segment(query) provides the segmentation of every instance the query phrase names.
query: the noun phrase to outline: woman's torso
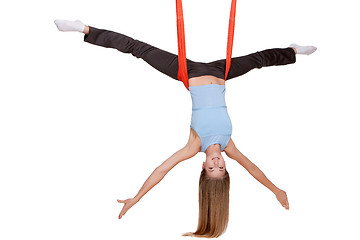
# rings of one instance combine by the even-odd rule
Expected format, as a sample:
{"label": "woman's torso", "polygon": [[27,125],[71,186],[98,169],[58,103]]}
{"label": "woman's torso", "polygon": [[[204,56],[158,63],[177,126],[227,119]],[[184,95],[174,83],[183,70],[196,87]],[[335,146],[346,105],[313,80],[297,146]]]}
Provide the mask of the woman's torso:
{"label": "woman's torso", "polygon": [[189,79],[190,91],[192,97],[193,105],[191,128],[195,131],[191,131],[191,134],[195,134],[200,138],[201,146],[201,151],[204,152],[211,144],[220,144],[223,151],[230,139],[232,128],[230,119],[228,115],[225,100],[225,80],[211,76],[202,76]]}

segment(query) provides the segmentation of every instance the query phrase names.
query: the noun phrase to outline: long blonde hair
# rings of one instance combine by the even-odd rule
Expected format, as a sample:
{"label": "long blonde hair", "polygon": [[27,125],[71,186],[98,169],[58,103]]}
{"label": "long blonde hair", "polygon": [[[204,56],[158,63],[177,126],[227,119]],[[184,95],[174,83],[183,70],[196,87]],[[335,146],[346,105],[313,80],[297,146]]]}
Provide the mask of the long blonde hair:
{"label": "long blonde hair", "polygon": [[189,232],[182,235],[185,236],[201,237],[210,238],[216,238],[223,234],[226,230],[228,222],[229,216],[229,200],[230,178],[228,173],[225,169],[225,175],[220,179],[208,177],[205,169],[203,169],[200,176],[199,185],[199,213],[198,226],[196,232]]}

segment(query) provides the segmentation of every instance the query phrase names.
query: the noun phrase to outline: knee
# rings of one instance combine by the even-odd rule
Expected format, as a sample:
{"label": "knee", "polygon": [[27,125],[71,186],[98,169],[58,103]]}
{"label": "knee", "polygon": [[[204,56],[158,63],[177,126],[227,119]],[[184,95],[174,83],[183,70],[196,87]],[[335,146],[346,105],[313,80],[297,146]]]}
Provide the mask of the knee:
{"label": "knee", "polygon": [[255,57],[254,55],[254,62],[256,66],[256,68],[260,68],[259,69],[263,67],[264,66],[266,66],[266,59],[263,53],[258,51],[259,52],[254,53]]}
{"label": "knee", "polygon": [[138,40],[134,40],[132,45],[132,49],[131,51],[132,55],[138,58],[143,58],[150,52],[154,49],[154,47],[150,45],[145,43]]}

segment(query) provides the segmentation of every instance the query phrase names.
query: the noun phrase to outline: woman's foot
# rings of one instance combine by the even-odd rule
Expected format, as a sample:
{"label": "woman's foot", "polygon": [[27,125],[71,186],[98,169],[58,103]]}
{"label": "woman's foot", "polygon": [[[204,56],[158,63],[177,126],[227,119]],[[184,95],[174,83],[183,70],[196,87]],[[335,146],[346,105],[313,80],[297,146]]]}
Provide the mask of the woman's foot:
{"label": "woman's foot", "polygon": [[309,55],[313,53],[317,50],[317,48],[313,46],[300,46],[296,44],[295,45],[294,43],[289,46],[290,47],[294,49],[296,54],[302,54]]}
{"label": "woman's foot", "polygon": [[85,32],[87,26],[79,20],[74,21],[64,20],[56,20],[54,21],[56,25],[60,32],[61,31],[66,31],[64,32],[71,31],[75,31],[79,32],[84,33],[84,30]]}

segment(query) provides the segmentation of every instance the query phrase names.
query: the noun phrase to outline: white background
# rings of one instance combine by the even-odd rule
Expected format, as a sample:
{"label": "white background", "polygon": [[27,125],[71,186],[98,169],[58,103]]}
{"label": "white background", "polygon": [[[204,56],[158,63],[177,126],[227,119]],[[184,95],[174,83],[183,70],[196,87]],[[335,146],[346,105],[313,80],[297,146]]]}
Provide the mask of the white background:
{"label": "white background", "polygon": [[[196,230],[198,209],[198,180],[204,155],[200,153],[192,159],[178,165],[152,190],[119,221],[117,217],[122,207],[116,200],[133,197],[153,170],[187,142],[191,115],[191,97],[182,84],[153,69],[143,61],[130,55],[84,43],[82,34],[58,32],[53,19],[81,20],[88,25],[120,32],[177,54],[175,1],[166,0],[42,1],[38,0],[28,1],[2,1],[0,5],[0,71],[0,239],[44,239],[184,239],[180,234]],[[359,239],[359,200],[360,123],[359,28],[360,19],[356,0],[330,1],[247,0],[238,2],[233,56],[238,56],[269,48],[286,47],[293,42],[303,45],[315,45],[319,50],[310,56],[298,55],[296,64],[255,70],[239,78],[228,81],[226,99],[233,126],[233,139],[242,153],[257,165],[275,185],[287,192],[291,211],[284,210],[271,192],[255,180],[238,163],[226,158],[227,167],[231,177],[230,219],[227,232],[219,239]],[[227,30],[230,0],[183,0],[188,59],[205,62],[225,58]]]}

